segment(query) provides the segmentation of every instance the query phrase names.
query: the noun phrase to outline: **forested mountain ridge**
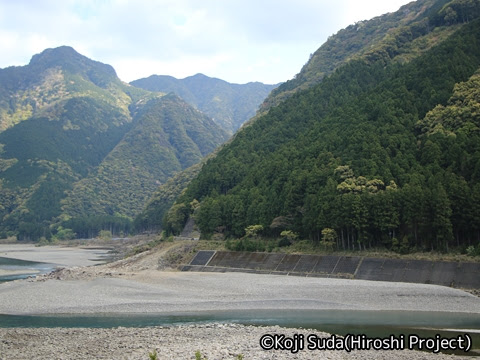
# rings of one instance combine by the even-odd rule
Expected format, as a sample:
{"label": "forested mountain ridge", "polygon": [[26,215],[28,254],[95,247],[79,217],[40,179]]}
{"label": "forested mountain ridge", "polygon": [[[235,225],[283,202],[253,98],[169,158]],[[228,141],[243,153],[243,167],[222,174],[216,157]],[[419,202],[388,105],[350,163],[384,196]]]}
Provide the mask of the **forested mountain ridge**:
{"label": "forested mountain ridge", "polygon": [[147,78],[136,80],[130,83],[131,85],[151,91],[157,91],[166,93],[173,92],[192,105],[213,119],[218,125],[231,134],[232,134],[246,121],[255,115],[256,111],[262,102],[267,96],[277,85],[268,85],[257,82],[253,82],[245,84],[232,84],[222,80],[208,77],[202,74],[197,74],[180,80],[170,76],[153,75]]}
{"label": "forested mountain ridge", "polygon": [[53,49],[48,49],[39,54],[33,56],[29,64],[25,66],[11,67],[0,69],[0,131],[1,131],[33,116],[41,116],[43,111],[47,117],[52,113],[49,108],[59,102],[63,102],[74,97],[93,97],[119,109],[128,117],[131,116],[128,107],[133,100],[138,101],[141,97],[149,96],[149,92],[131,87],[120,81],[117,77],[114,69],[110,66],[90,59],[76,52],[73,48],[66,46]]}
{"label": "forested mountain ridge", "polygon": [[132,218],[140,212],[157,188],[176,173],[201,161],[204,156],[211,152],[221,143],[228,139],[227,133],[216,126],[210,118],[188,105],[173,93],[160,98],[150,100],[134,118],[134,126],[91,174],[77,183],[62,202],[64,213],[72,217],[121,214]]}
{"label": "forested mountain ridge", "polygon": [[[406,62],[381,50],[346,62],[316,85],[290,95],[281,103],[237,133],[234,139],[209,160],[169,212],[171,216],[178,212],[193,214],[204,236],[220,231],[227,237],[242,237],[249,225],[260,225],[264,236],[279,236],[284,229],[315,242],[325,239],[324,233],[341,248],[363,248],[373,246],[385,246],[400,251],[419,249],[447,251],[450,247],[477,245],[480,239],[480,141],[477,88],[480,63],[480,1],[420,1],[432,32],[444,32],[436,27],[447,27],[450,35],[438,37],[435,45],[431,44],[421,51],[410,52]],[[169,222],[168,218],[177,221],[181,217],[167,216],[166,229],[179,228],[178,224]],[[404,49],[416,39],[403,42]]]}
{"label": "forested mountain ridge", "polygon": [[317,84],[336,69],[352,59],[361,58],[380,59],[404,63],[426,51],[452,34],[462,23],[478,16],[478,0],[458,0],[454,1],[446,0],[417,0],[402,6],[398,11],[382,15],[367,21],[360,21],[345,28],[333,35],[316,51],[311,55],[308,61],[294,78],[282,84],[272,92],[262,105],[261,111],[265,112],[272,106],[276,105],[296,92],[306,89]]}
{"label": "forested mountain ridge", "polygon": [[29,65],[0,70],[0,148],[0,236],[17,235],[19,239],[36,240],[42,237],[49,238],[59,230],[76,223],[76,235],[94,236],[102,228],[128,231],[131,222],[128,218],[137,215],[157,187],[177,172],[195,163],[228,138],[228,134],[217,126],[213,121],[177,97],[140,89],[122,82],[111,66],[88,59],[70,47],[65,46],[48,50],[32,57]]}

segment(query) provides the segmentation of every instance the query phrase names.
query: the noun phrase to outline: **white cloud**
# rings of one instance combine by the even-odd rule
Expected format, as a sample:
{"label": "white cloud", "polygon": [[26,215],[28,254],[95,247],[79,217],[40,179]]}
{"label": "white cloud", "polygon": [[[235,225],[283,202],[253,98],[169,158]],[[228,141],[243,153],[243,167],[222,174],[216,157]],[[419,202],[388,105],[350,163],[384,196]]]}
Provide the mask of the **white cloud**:
{"label": "white cloud", "polygon": [[114,66],[122,80],[129,81],[153,74],[162,74],[184,77],[200,72],[232,82],[262,81],[270,84],[287,80],[295,75],[308,58],[328,37],[349,24],[387,12],[396,10],[407,0],[337,0],[333,2],[329,0],[230,0],[226,1],[212,0],[61,0],[17,1],[0,1],[0,44],[3,53],[0,62],[0,67],[26,64],[33,55],[48,47],[69,45],[88,57]]}
{"label": "white cloud", "polygon": [[[216,76],[215,71],[231,59],[228,54],[218,54],[220,55],[207,57],[195,56],[178,57],[175,61],[166,61],[133,57],[120,59],[116,64],[116,69],[118,74],[123,74],[122,79],[127,78],[132,80],[149,76],[153,74],[166,74],[174,76],[178,78],[183,78],[194,74],[200,72],[213,77]],[[192,73],[192,69],[199,69],[199,71]]]}
{"label": "white cloud", "polygon": [[372,18],[389,12],[393,12],[399,9],[402,5],[406,4],[413,0],[406,1],[404,0],[390,0],[386,1],[370,0],[364,0],[362,1],[347,1],[348,5],[343,13],[343,26],[347,26],[350,24],[360,21],[367,20]]}

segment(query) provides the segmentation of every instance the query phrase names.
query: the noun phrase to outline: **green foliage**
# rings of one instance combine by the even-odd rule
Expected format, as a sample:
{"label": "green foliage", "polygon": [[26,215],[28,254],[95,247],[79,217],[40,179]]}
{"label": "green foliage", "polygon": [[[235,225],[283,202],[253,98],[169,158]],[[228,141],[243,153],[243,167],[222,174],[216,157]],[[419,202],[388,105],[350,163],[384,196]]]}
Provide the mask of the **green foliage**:
{"label": "green foliage", "polygon": [[[2,177],[16,184],[20,183],[21,177],[27,176],[27,186],[36,179],[37,174],[17,174],[17,169],[28,164],[30,160],[38,159],[50,161],[55,163],[61,161],[67,164],[80,174],[86,174],[89,167],[98,165],[103,158],[110,152],[128,129],[129,118],[110,105],[93,98],[78,97],[55,105],[62,110],[62,114],[53,121],[47,117],[32,118],[0,133],[0,143],[4,144],[4,151],[1,156],[5,159],[13,158],[19,160],[16,164],[8,169]],[[67,123],[74,124],[77,128],[68,130],[63,129]],[[55,107],[49,111],[55,112]]]}
{"label": "green foliage", "polygon": [[338,237],[336,232],[334,229],[328,228],[324,228],[321,232],[322,238],[321,242],[325,249],[329,248],[332,249],[336,242]]}
{"label": "green foliage", "polygon": [[65,220],[61,223],[62,227],[71,229],[76,234],[77,238],[93,238],[98,237],[101,231],[104,230],[108,231],[112,236],[123,236],[130,233],[132,228],[132,222],[129,218],[116,216],[101,215],[99,216],[88,216],[76,217]]}
{"label": "green foliage", "polygon": [[[242,237],[249,223],[263,226],[263,236],[278,236],[283,230],[289,230],[317,244],[322,238],[321,230],[328,228],[336,231],[339,248],[355,250],[384,246],[404,252],[411,248],[446,251],[452,246],[461,246],[472,242],[480,235],[479,208],[480,142],[474,122],[446,114],[438,107],[438,115],[429,113],[440,104],[444,107],[456,105],[466,114],[476,111],[476,72],[480,65],[480,22],[476,20],[461,26],[448,38],[405,64],[371,58],[351,61],[338,69],[316,86],[296,94],[238,132],[233,140],[219,151],[216,157],[206,162],[201,171],[177,202],[188,204],[194,199],[201,201],[197,222],[203,234],[210,234],[221,229],[226,237]],[[250,248],[250,243],[230,242],[231,247]],[[440,123],[447,131],[429,131]]]}
{"label": "green foliage", "polygon": [[[39,238],[38,231],[33,231],[33,227],[46,229],[39,231],[48,237],[48,225],[62,213],[62,203],[67,193],[81,176],[86,175],[91,167],[98,165],[100,161],[114,146],[121,138],[128,125],[128,118],[108,105],[91,98],[74,98],[57,104],[50,110],[55,113],[55,106],[65,109],[55,121],[45,117],[30,119],[0,133],[0,142],[4,144],[1,157],[5,159],[15,159],[15,163],[0,174],[3,186],[0,190],[0,196],[6,200],[2,217],[5,221],[0,226],[10,230],[20,230],[20,222],[32,222],[36,224],[28,229],[23,226],[18,238],[34,240]],[[75,124],[75,129],[64,130],[65,123]],[[118,120],[118,125],[107,124]]]}
{"label": "green foliage", "polygon": [[396,238],[392,238],[392,243],[391,250],[398,253],[403,254],[408,254],[410,251],[409,241],[407,236],[404,236],[402,240],[400,241]]}
{"label": "green foliage", "polygon": [[257,238],[263,230],[264,229],[262,225],[251,225],[246,228],[245,229],[245,236],[248,237]]}
{"label": "green foliage", "polygon": [[476,247],[472,245],[468,247],[467,247],[466,251],[467,255],[472,257],[479,256],[480,256],[480,247],[478,244]]}
{"label": "green foliage", "polygon": [[290,230],[283,230],[280,235],[283,241],[283,242],[279,243],[279,246],[284,246],[288,243],[289,245],[293,243],[298,239],[299,235],[296,233]]}
{"label": "green foliage", "polygon": [[157,231],[168,226],[169,225],[163,224],[164,216],[182,192],[187,186],[193,178],[197,175],[201,168],[201,163],[192,166],[180,172],[171,178],[164,184],[159,187],[148,202],[143,210],[134,220],[134,228],[136,232],[149,231]]}
{"label": "green foliage", "polygon": [[197,212],[195,219],[197,224],[202,230],[202,237],[208,238],[214,233],[221,224],[222,221],[221,216],[221,208],[219,202],[210,198],[206,198],[202,203],[200,207]]}
{"label": "green foliage", "polygon": [[99,233],[98,237],[103,240],[110,240],[112,239],[112,235],[111,231],[107,230],[101,230]]}
{"label": "green foliage", "polygon": [[190,214],[191,210],[190,206],[183,203],[173,205],[167,213],[164,223],[165,228],[164,229],[167,235],[172,234],[179,235],[183,229],[186,222]]}
{"label": "green foliage", "polygon": [[[40,239],[44,239],[49,242],[52,237],[51,231],[47,225],[43,223],[38,223],[27,218],[26,221],[21,221],[16,223],[17,229],[17,240],[22,241],[39,241]],[[6,225],[8,226],[8,222]]]}
{"label": "green foliage", "polygon": [[[225,246],[228,250],[235,251],[263,252],[267,250],[265,241],[258,239],[254,240],[249,238],[244,238],[236,240],[227,240]],[[273,242],[272,245],[276,245]]]}
{"label": "green foliage", "polygon": [[[458,83],[454,85],[453,93],[449,99],[446,106],[440,104],[426,114],[425,118],[419,121],[417,126],[421,130],[422,134],[430,136],[436,134],[455,137],[457,133],[469,136],[475,136],[480,126],[480,71],[478,71],[468,79],[468,81]],[[442,151],[437,145],[437,151]],[[428,144],[433,147],[431,140]],[[437,153],[436,157],[440,157]],[[427,139],[425,146],[427,145]]]}
{"label": "green foliage", "polygon": [[198,349],[195,353],[195,359],[198,360],[207,360],[207,359],[204,355],[203,357],[201,353]]}
{"label": "green foliage", "polygon": [[59,226],[55,235],[54,236],[55,239],[62,240],[70,240],[75,238],[76,236],[72,229],[66,229],[61,226]]}
{"label": "green foliage", "polygon": [[158,355],[156,349],[154,349],[154,351],[149,353],[149,356],[150,360],[158,360]]}
{"label": "green foliage", "polygon": [[470,21],[480,16],[480,1],[476,0],[453,0],[443,7],[438,14],[438,18],[443,20],[447,24],[465,23]]}

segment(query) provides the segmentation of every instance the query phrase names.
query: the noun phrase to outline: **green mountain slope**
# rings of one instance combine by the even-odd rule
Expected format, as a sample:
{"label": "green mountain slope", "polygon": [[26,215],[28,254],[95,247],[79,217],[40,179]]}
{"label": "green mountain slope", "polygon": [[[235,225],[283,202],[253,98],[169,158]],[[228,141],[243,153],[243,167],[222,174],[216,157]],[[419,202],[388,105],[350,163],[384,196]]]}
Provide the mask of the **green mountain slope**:
{"label": "green mountain slope", "polygon": [[[52,105],[70,98],[82,96],[93,97],[119,109],[123,111],[125,115],[129,116],[128,107],[132,100],[133,95],[129,93],[128,86],[118,79],[114,70],[111,66],[91,60],[79,54],[70,47],[65,46],[54,49],[48,49],[40,54],[34,55],[27,66],[5,68],[0,70],[0,131],[29,118],[33,116],[38,116],[45,112],[53,116],[57,115],[49,109]],[[149,92],[132,89],[132,93],[144,95]]]}
{"label": "green mountain slope", "polygon": [[[337,246],[345,248],[362,248],[372,246],[387,246],[404,252],[411,248],[445,250],[454,245],[465,247],[477,243],[480,236],[479,202],[480,198],[478,118],[469,113],[479,105],[473,93],[477,70],[480,66],[480,21],[472,18],[472,14],[480,15],[478,1],[462,2],[456,1],[417,2],[424,7],[421,12],[432,28],[430,32],[451,33],[421,51],[416,51],[415,38],[404,42],[403,47],[412,46],[407,61],[396,61],[396,56],[378,56],[382,51],[350,60],[314,86],[289,96],[280,104],[237,133],[234,139],[220,151],[216,157],[208,161],[175,205],[189,208],[193,200],[201,201],[195,216],[204,236],[220,230],[227,236],[243,236],[247,225],[262,224],[264,236],[278,236],[282,230],[290,230],[314,241],[320,241],[323,229],[333,229]],[[449,8],[456,13],[447,17]]]}
{"label": "green mountain slope", "polygon": [[[21,67],[12,67],[0,70],[0,127],[5,130],[0,133],[1,154],[0,164],[1,230],[19,233],[20,237],[35,238],[46,235],[49,231],[46,227],[52,219],[61,214],[60,200],[64,197],[64,191],[72,187],[74,182],[85,176],[101,162],[130,128],[132,120],[128,108],[133,99],[124,89],[129,88],[118,79],[112,67],[87,59],[68,46],[55,49],[49,49],[33,57],[29,65]],[[132,88],[134,93],[139,95],[148,93]]]}
{"label": "green mountain slope", "polygon": [[282,84],[272,92],[262,105],[261,110],[265,111],[297,92],[318,84],[325,77],[332,73],[340,66],[353,59],[363,58],[404,63],[428,50],[434,45],[450,36],[463,22],[476,17],[478,4],[475,0],[470,1],[430,0],[417,0],[403,6],[397,11],[379,16],[367,21],[361,21],[351,25],[332,36],[316,51],[311,56],[309,60],[295,78]]}
{"label": "green mountain slope", "polygon": [[267,85],[257,82],[242,84],[231,84],[222,80],[208,77],[202,74],[198,74],[184,79],[179,79],[169,76],[165,76],[153,75],[147,78],[141,79],[131,82],[131,85],[151,91],[157,91],[166,93],[173,92],[212,118],[219,125],[225,130],[231,134],[237,130],[244,122],[254,116],[259,106],[262,102],[276,85]]}
{"label": "green mountain slope", "polygon": [[[181,194],[192,180],[197,176],[201,169],[203,162],[194,165],[178,173],[172,177],[164,184],[160,186],[146,204],[145,208],[136,217],[134,221],[134,229],[139,232],[148,231],[158,231],[162,229],[164,217],[175,201]],[[175,223],[182,227],[189,213],[188,208],[179,218]]]}
{"label": "green mountain slope", "polygon": [[58,225],[87,222],[88,231],[77,235],[91,236],[104,227],[113,229],[113,224],[119,224],[118,231],[125,230],[130,218],[141,210],[156,188],[176,172],[192,165],[227,139],[227,134],[204,115],[176,97],[147,91],[124,83],[118,79],[112,67],[86,58],[69,47],[61,47],[36,54],[27,66],[6,68],[0,71],[0,236],[18,235],[19,239],[36,240],[42,237],[48,238],[57,231]]}
{"label": "green mountain slope", "polygon": [[133,127],[103,161],[93,173],[77,183],[64,201],[63,211],[70,216],[113,215],[117,214],[132,217],[139,213],[158,186],[166,181],[177,172],[197,163],[220,144],[227,140],[228,135],[214,124],[208,117],[194,109],[174,94],[157,99],[151,100],[135,115]]}

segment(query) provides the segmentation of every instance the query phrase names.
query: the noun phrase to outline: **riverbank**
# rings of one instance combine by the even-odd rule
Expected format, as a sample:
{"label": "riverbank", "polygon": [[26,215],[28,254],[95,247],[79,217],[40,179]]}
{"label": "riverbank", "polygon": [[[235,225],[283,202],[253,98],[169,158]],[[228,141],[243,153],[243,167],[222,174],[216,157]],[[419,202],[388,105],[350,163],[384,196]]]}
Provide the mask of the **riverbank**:
{"label": "riverbank", "polygon": [[[237,273],[208,273],[180,272],[172,270],[174,260],[191,250],[191,242],[165,243],[155,249],[113,263],[96,266],[66,268],[37,278],[0,284],[0,314],[110,314],[119,313],[166,314],[183,312],[273,310],[287,312],[295,309],[316,310],[414,311],[457,312],[480,315],[480,299],[461,290],[433,285],[379,282],[356,280],[298,277]],[[148,359],[148,353],[156,349],[160,359],[194,359],[197,349],[209,359],[234,359],[241,354],[246,359],[341,359],[444,358],[438,355],[405,351],[393,352],[364,351],[350,354],[340,351],[311,353],[306,351],[296,354],[284,351],[263,351],[258,344],[261,336],[266,333],[292,334],[300,331],[305,334],[311,331],[298,329],[284,329],[276,327],[255,327],[228,324],[162,327],[98,329],[20,328],[0,329],[0,359]]]}
{"label": "riverbank", "polygon": [[0,314],[51,314],[66,313],[71,314],[139,312],[148,313],[162,313],[192,311],[271,309],[393,310],[480,313],[480,298],[460,290],[433,285],[379,282],[356,280],[296,277],[237,273],[204,273],[145,270],[134,273],[124,272],[119,268],[107,272],[102,276],[93,276],[86,271],[77,275],[85,279],[73,279],[73,276],[68,277],[70,271],[59,273],[57,279],[44,279],[44,281],[18,281],[0,284]]}
{"label": "riverbank", "polygon": [[434,359],[442,359],[459,360],[463,357],[406,350],[388,351],[355,351],[351,352],[330,350],[310,350],[306,348],[296,353],[286,350],[263,350],[260,345],[260,340],[264,334],[276,334],[291,337],[301,334],[305,339],[310,335],[314,334],[320,338],[327,338],[331,335],[313,330],[283,328],[276,326],[261,327],[232,324],[211,324],[207,325],[196,325],[165,327],[98,329],[69,328],[13,329],[0,329],[0,358],[19,360],[83,359],[148,360],[150,353],[156,352],[159,359],[195,359],[195,352],[199,352],[203,359],[213,360],[262,359],[327,359],[331,360],[350,359],[362,360],[373,359],[403,359],[407,360]]}

